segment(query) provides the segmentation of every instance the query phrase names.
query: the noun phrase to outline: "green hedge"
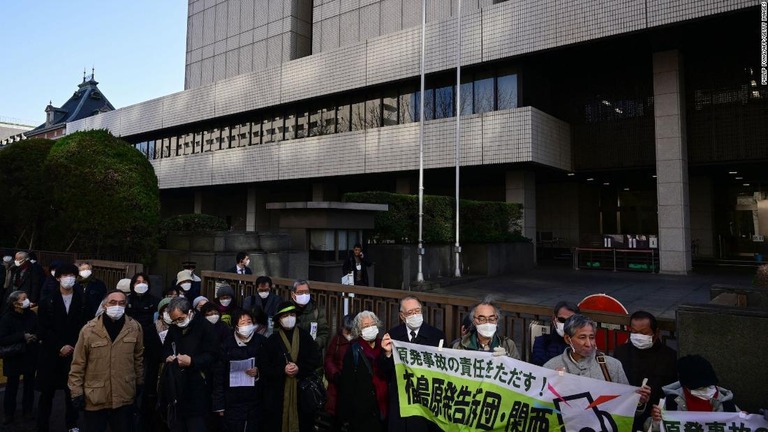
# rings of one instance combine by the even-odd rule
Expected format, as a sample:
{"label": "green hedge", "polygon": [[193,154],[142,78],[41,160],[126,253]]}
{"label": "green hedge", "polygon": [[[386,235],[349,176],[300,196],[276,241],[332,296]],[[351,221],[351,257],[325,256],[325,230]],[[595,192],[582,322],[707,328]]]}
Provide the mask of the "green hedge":
{"label": "green hedge", "polygon": [[226,221],[216,216],[205,214],[183,214],[164,219],[160,223],[159,232],[161,247],[166,247],[167,235],[171,232],[183,231],[194,232],[219,231],[225,231],[229,229]]}
{"label": "green hedge", "polygon": [[[521,235],[520,224],[522,216],[522,205],[513,203],[482,201],[460,200],[460,242],[500,242],[531,241]],[[377,213],[375,217],[375,228],[370,239],[376,242],[418,243],[418,196],[383,192],[346,193],[342,200],[350,202],[389,204],[389,211]],[[451,197],[425,195],[424,200],[423,237],[425,243],[455,243],[455,200]]]}

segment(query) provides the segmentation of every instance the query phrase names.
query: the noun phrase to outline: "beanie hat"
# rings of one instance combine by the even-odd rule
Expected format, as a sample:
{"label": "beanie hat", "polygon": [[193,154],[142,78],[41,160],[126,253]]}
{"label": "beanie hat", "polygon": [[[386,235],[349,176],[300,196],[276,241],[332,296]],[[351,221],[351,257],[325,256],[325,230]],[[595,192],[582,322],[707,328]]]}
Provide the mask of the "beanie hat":
{"label": "beanie hat", "polygon": [[176,284],[180,283],[184,281],[192,281],[192,272],[189,270],[182,270],[177,273],[176,280]]}
{"label": "beanie hat", "polygon": [[161,299],[159,303],[158,304],[158,312],[164,307],[168,305],[172,299],[173,298],[167,297],[162,299]]}
{"label": "beanie hat", "polygon": [[699,355],[687,355],[678,360],[677,366],[680,384],[684,387],[690,389],[696,389],[718,384],[718,379],[710,362]]}
{"label": "beanie hat", "polygon": [[197,309],[197,307],[200,303],[204,301],[206,302],[208,301],[207,297],[203,296],[197,296],[193,301],[193,308]]}
{"label": "beanie hat", "polygon": [[131,279],[125,278],[120,280],[119,280],[116,286],[116,289],[125,293],[130,293],[131,289],[130,290],[130,285]]}
{"label": "beanie hat", "polygon": [[234,291],[230,285],[226,284],[222,284],[217,288],[216,293],[216,298],[220,298],[223,296],[229,296],[233,298],[234,298]]}

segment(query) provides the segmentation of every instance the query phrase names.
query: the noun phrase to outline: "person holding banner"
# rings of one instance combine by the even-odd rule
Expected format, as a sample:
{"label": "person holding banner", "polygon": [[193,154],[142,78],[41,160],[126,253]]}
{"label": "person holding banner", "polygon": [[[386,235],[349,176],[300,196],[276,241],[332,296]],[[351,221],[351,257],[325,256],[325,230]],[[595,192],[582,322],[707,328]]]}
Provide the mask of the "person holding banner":
{"label": "person holding banner", "polygon": [[339,400],[337,411],[342,423],[348,425],[347,431],[352,432],[362,431],[371,432],[382,432],[387,430],[388,398],[388,382],[381,363],[384,357],[381,340],[378,336],[382,323],[372,311],[363,311],[356,316],[353,323],[353,334],[355,338],[346,352],[342,369],[339,390]]}
{"label": "person holding banner", "polygon": [[489,299],[485,299],[473,308],[470,314],[474,328],[452,347],[456,349],[483,351],[493,351],[493,354],[498,356],[505,355],[520,360],[520,355],[513,340],[498,333],[498,324],[501,318],[500,311]]}
{"label": "person holding banner", "polygon": [[419,416],[404,417],[400,416],[398,395],[391,341],[395,340],[436,347],[445,339],[444,333],[439,329],[423,322],[422,306],[418,298],[410,295],[400,300],[400,312],[399,317],[402,323],[392,328],[382,339],[382,347],[387,360],[383,364],[389,383],[388,389],[389,395],[389,432],[411,432],[434,431],[439,430],[438,426]]}

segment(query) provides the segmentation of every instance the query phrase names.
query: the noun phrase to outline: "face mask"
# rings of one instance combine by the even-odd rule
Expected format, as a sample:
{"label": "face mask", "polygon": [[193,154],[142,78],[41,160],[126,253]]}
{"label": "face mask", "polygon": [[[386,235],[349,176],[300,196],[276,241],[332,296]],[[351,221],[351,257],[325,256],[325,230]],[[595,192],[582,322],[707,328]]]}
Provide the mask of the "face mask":
{"label": "face mask", "polygon": [[248,338],[252,336],[255,330],[256,326],[251,324],[243,326],[239,326],[237,327],[237,331],[239,335],[245,337],[243,338]]}
{"label": "face mask", "polygon": [[351,333],[349,334],[345,334],[344,337],[349,341],[350,341],[354,338],[353,337]]}
{"label": "face mask", "polygon": [[55,277],[55,270],[51,270],[50,272],[51,276]]}
{"label": "face mask", "polygon": [[192,316],[192,311],[189,311],[186,317],[183,321],[177,323],[176,325],[180,328],[186,328],[189,324],[191,322]]}
{"label": "face mask", "polygon": [[492,337],[496,332],[497,328],[497,324],[487,323],[485,324],[480,324],[476,326],[478,333],[482,336],[488,338]]}
{"label": "face mask", "polygon": [[74,285],[76,280],[74,276],[67,276],[61,278],[60,283],[61,287],[65,288],[66,289],[71,289]]}
{"label": "face mask", "polygon": [[561,337],[564,337],[564,323],[562,323],[558,321],[558,322],[555,323],[555,329],[556,333]]}
{"label": "face mask", "polygon": [[262,299],[266,299],[269,295],[270,294],[267,290],[267,292],[258,292],[259,297]]}
{"label": "face mask", "polygon": [[369,342],[375,340],[379,332],[379,330],[377,326],[370,326],[363,329],[362,328],[361,336],[364,340]]}
{"label": "face mask", "polygon": [[16,260],[15,259],[14,264],[18,267],[22,265],[24,261],[22,260]]}
{"label": "face mask", "polygon": [[106,308],[106,315],[114,320],[118,320],[123,316],[125,308],[124,306],[110,306]]}
{"label": "face mask", "polygon": [[180,286],[184,291],[189,291],[191,288],[191,282],[184,282],[186,283],[181,283]]}
{"label": "face mask", "polygon": [[91,276],[92,272],[91,270],[83,270],[79,271],[79,276],[80,274],[81,278],[86,279],[90,276]]}
{"label": "face mask", "polygon": [[232,300],[230,299],[221,299],[220,302],[222,306],[227,307],[230,305]]}
{"label": "face mask", "polygon": [[134,286],[134,291],[138,294],[143,294],[147,292],[148,290],[148,284],[144,283],[139,283]]}
{"label": "face mask", "polygon": [[310,294],[302,294],[300,295],[296,295],[296,303],[303,306],[309,303],[310,299]]}
{"label": "face mask", "polygon": [[293,329],[296,323],[296,317],[294,316],[285,316],[287,317],[282,317],[280,320],[282,327],[286,329]]}
{"label": "face mask", "polygon": [[10,256],[4,256],[3,258],[3,262],[5,263],[9,263],[14,259]]}
{"label": "face mask", "polygon": [[172,321],[167,311],[164,311],[163,314],[163,320],[167,325],[171,325],[172,323]]}
{"label": "face mask", "polygon": [[414,330],[419,329],[423,323],[423,315],[421,314],[414,314],[416,315],[411,315],[406,317],[406,324],[409,329]]}
{"label": "face mask", "polygon": [[21,305],[21,308],[24,309],[28,308],[30,304],[30,300],[25,298]]}
{"label": "face mask", "polygon": [[703,400],[710,400],[716,395],[717,391],[717,387],[713,385],[712,386],[704,387],[698,389],[694,389],[690,390],[691,395]]}
{"label": "face mask", "polygon": [[637,348],[641,350],[650,349],[653,345],[653,336],[641,334],[632,333],[630,336],[630,340],[633,345]]}
{"label": "face mask", "polygon": [[206,316],[206,318],[211,324],[215,324],[219,321],[220,317],[218,314],[216,314],[212,315]]}

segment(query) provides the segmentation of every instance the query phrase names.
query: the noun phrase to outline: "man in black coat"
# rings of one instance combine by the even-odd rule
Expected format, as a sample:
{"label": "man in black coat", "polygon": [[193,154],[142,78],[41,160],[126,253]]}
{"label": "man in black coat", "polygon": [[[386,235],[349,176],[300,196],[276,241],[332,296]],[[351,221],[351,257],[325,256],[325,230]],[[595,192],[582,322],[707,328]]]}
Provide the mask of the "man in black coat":
{"label": "man in black coat", "polygon": [[45,278],[45,274],[40,265],[31,261],[28,253],[24,251],[20,251],[15,254],[14,266],[11,269],[11,281],[8,288],[11,292],[17,290],[26,292],[33,306],[37,304],[40,299],[41,289]]}
{"label": "man in black coat", "polygon": [[84,301],[81,293],[74,289],[78,268],[72,264],[63,264],[55,269],[55,277],[59,283],[59,289],[40,302],[38,312],[40,349],[36,386],[41,393],[38,404],[38,431],[48,431],[53,398],[57,390],[63,389],[65,394],[65,416],[66,428],[70,430],[77,427],[78,411],[72,406],[70,390],[67,385],[68,376],[72,360],[72,355],[81,329],[86,322]]}
{"label": "man in black coat", "polygon": [[436,347],[446,338],[443,331],[423,322],[422,306],[417,297],[407,296],[400,300],[400,314],[401,324],[392,328],[382,339],[382,346],[386,355],[381,357],[382,367],[389,377],[389,422],[388,431],[393,432],[401,431],[410,432],[435,431],[441,430],[438,426],[422,417],[414,416],[404,418],[400,416],[399,402],[392,350],[391,340],[395,340]]}
{"label": "man in black coat", "polygon": [[371,266],[372,264],[364,255],[361,244],[357,243],[353,248],[352,253],[348,253],[347,259],[345,261],[342,268],[343,276],[352,273],[354,285],[369,286],[369,281],[367,268]]}
{"label": "man in black coat", "polygon": [[95,317],[95,313],[99,309],[101,302],[105,297],[107,292],[107,288],[104,282],[94,276],[92,271],[92,267],[90,263],[79,263],[79,275],[77,279],[77,283],[84,300],[86,311],[86,318],[89,320]]}
{"label": "man in black coat", "polygon": [[249,255],[245,252],[239,252],[236,256],[236,265],[226,271],[230,273],[243,274],[252,275],[252,270],[248,267],[250,263]]}
{"label": "man in black coat", "polygon": [[644,422],[651,414],[653,403],[657,403],[664,395],[662,387],[677,381],[677,352],[667,346],[660,340],[657,319],[651,314],[644,311],[636,311],[630,317],[630,340],[616,348],[614,355],[622,364],[625,373],[631,385],[640,386],[644,378],[648,378],[647,384],[651,389],[650,402],[635,417],[633,430],[644,430]]}

